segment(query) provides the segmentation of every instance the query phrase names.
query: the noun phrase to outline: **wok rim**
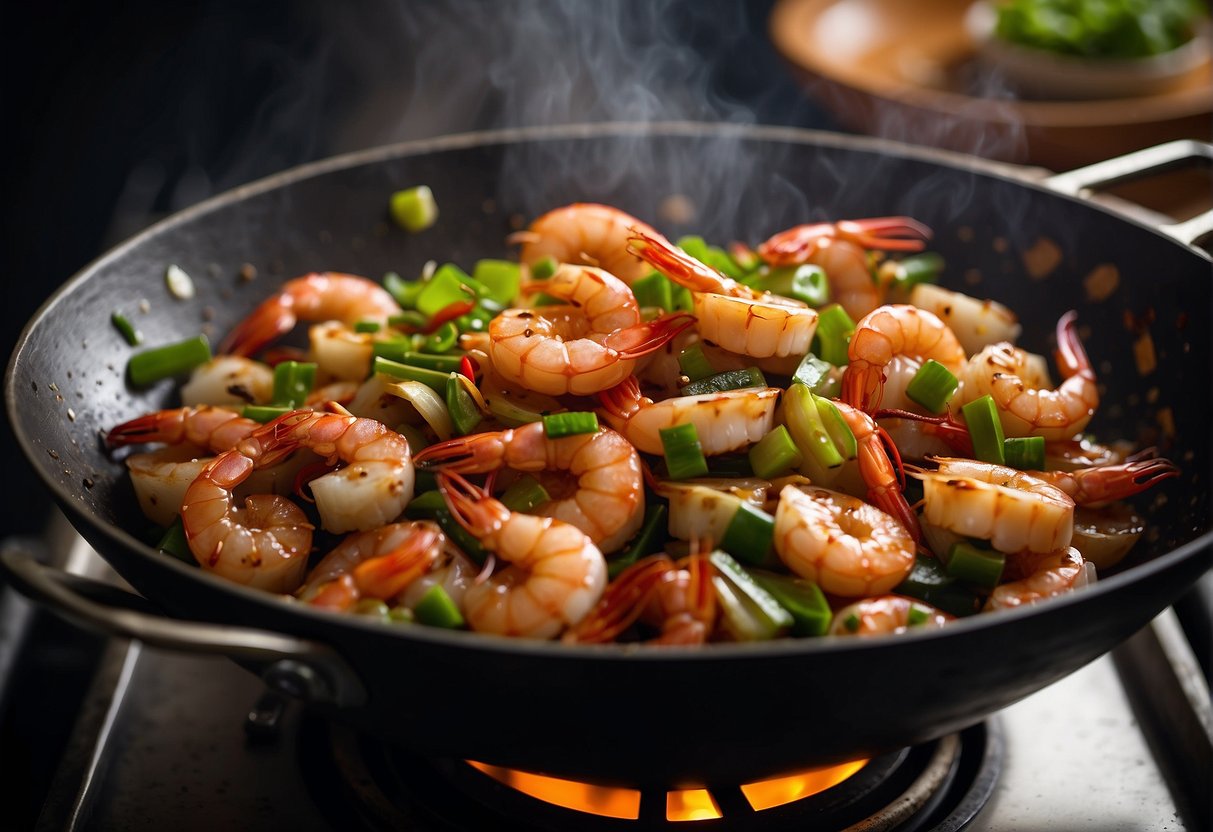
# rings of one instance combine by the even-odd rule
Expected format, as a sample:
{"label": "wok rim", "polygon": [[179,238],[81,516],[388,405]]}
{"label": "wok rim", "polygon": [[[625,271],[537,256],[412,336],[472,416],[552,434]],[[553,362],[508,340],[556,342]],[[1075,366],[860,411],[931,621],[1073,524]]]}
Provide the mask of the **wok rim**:
{"label": "wok rim", "polygon": [[[1038,604],[961,618],[940,629],[911,631],[894,638],[786,638],[757,643],[718,643],[707,646],[664,646],[656,648],[637,643],[580,645],[426,627],[384,628],[381,623],[311,608],[282,596],[231,582],[160,553],[125,530],[77,507],[77,492],[47,477],[33,452],[33,443],[18,412],[16,372],[25,355],[31,335],[58,303],[105,266],[156,237],[200,217],[255,196],[311,178],[354,167],[425,154],[497,145],[614,137],[727,137],[863,151],[976,172],[1096,211],[1150,233],[1196,257],[1200,250],[1174,239],[1144,220],[1092,201],[1052,190],[1029,175],[1032,169],[955,152],[873,137],[773,125],[687,121],[657,122],[608,122],[524,127],[461,133],[384,145],[332,156],[281,171],[220,193],[161,220],[97,256],[64,282],[37,310],[22,329],[5,371],[5,404],[10,423],[23,454],[69,518],[78,517],[110,541],[150,561],[151,569],[166,569],[257,606],[289,623],[295,614],[323,629],[331,626],[355,633],[368,632],[432,646],[521,654],[534,657],[628,661],[732,661],[809,656],[842,650],[879,651],[904,643],[904,639],[953,639],[1038,616],[1063,615],[1066,609],[1169,569],[1205,551],[1213,555],[1213,529],[1162,555],[1072,593]],[[298,628],[274,626],[270,631],[298,635]]]}

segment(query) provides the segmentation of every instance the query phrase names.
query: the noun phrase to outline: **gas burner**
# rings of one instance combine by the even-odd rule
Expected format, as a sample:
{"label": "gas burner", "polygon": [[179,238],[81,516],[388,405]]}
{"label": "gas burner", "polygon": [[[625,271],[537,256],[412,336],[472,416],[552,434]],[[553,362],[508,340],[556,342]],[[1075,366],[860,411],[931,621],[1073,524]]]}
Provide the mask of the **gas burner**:
{"label": "gas burner", "polygon": [[472,829],[611,832],[683,829],[741,831],[863,828],[864,832],[961,829],[980,811],[993,791],[1002,763],[1003,739],[995,719],[928,743],[865,760],[799,772],[746,784],[708,784],[703,786],[619,788],[562,779],[470,761],[431,759],[361,734],[343,725],[308,719],[301,726],[300,759],[313,794],[332,793],[332,783],[341,783],[344,792],[324,809],[341,814],[328,818],[335,826],[351,824],[351,806],[369,829],[433,830]]}

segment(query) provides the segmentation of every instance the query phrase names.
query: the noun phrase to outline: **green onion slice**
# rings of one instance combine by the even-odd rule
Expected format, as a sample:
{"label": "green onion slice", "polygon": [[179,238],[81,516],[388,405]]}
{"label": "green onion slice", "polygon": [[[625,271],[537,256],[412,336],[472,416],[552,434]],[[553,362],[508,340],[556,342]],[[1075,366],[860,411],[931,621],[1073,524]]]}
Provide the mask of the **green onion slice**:
{"label": "green onion slice", "polygon": [[767,382],[765,376],[757,367],[751,367],[739,370],[733,370],[715,374],[692,382],[681,388],[681,394],[687,396],[717,393],[729,390],[756,387],[767,387]]}
{"label": "green onion slice", "polygon": [[477,262],[473,270],[472,278],[487,289],[486,295],[502,307],[512,306],[519,293],[521,281],[521,269],[518,263],[494,259],[483,259]]}
{"label": "green onion slice", "polygon": [[301,407],[314,387],[317,368],[316,363],[289,361],[282,361],[274,367],[272,404],[291,407]]}
{"label": "green onion slice", "polygon": [[778,425],[751,448],[748,455],[754,475],[764,479],[771,479],[799,467],[803,460],[803,456],[785,425]]}
{"label": "green onion slice", "polygon": [[669,312],[673,307],[673,294],[674,284],[662,274],[655,272],[635,281],[631,288],[639,306],[644,307],[658,307]]}
{"label": "green onion slice", "polygon": [[111,322],[119,331],[130,346],[138,346],[142,341],[142,335],[128,319],[118,311],[114,311],[111,316]]}
{"label": "green onion slice", "polygon": [[667,471],[671,479],[678,480],[705,475],[709,469],[694,424],[686,423],[658,430],[663,447]]}
{"label": "green onion slice", "polygon": [[1003,430],[993,398],[988,394],[962,406],[962,413],[970,434],[976,458],[981,461],[1002,465],[1006,464]]}
{"label": "green onion slice", "polygon": [[740,561],[752,565],[763,565],[770,560],[774,536],[774,517],[766,512],[747,502],[741,502],[720,543],[720,547]]}
{"label": "green onion slice", "polygon": [[946,568],[947,575],[967,584],[972,585],[984,590],[990,590],[998,585],[1005,565],[1005,555],[1001,552],[992,549],[980,547],[972,543],[962,541],[953,544],[949,551]]}
{"label": "green onion slice", "polygon": [[189,547],[181,518],[177,517],[172,524],[166,529],[156,545],[157,549],[187,563],[195,564],[195,559]]}
{"label": "green onion slice", "polygon": [[774,597],[779,604],[791,614],[793,621],[791,634],[803,637],[824,635],[828,630],[832,617],[832,612],[824,594],[817,584],[803,579],[761,570],[748,570],[755,581]]}
{"label": "green onion slice", "polygon": [[549,502],[551,497],[541,484],[534,477],[528,475],[521,477],[502,493],[498,500],[512,511],[527,512],[542,504]]}
{"label": "green onion slice", "polygon": [[850,339],[855,330],[855,323],[840,305],[832,304],[820,310],[815,338],[817,346],[814,350],[822,359],[836,366],[848,364],[848,348]]}
{"label": "green onion slice", "polygon": [[445,401],[456,434],[460,436],[470,434],[483,419],[483,414],[475,398],[465,387],[471,382],[460,373],[452,372],[447,377],[445,384]]}
{"label": "green onion slice", "polygon": [[702,344],[697,342],[681,352],[678,359],[681,371],[692,383],[716,374],[715,370],[703,352]]}
{"label": "green onion slice", "polygon": [[390,360],[378,355],[373,358],[372,369],[374,373],[380,373],[395,378],[419,382],[429,387],[441,395],[446,394],[449,372],[443,372]]}
{"label": "green onion slice", "polygon": [[556,272],[559,267],[559,263],[551,256],[547,256],[530,265],[530,275],[532,280],[547,280]]}
{"label": "green onion slice", "polygon": [[129,379],[133,386],[143,387],[164,379],[184,374],[212,359],[209,343],[204,334],[178,342],[143,351],[131,357],[127,369]]}
{"label": "green onion slice", "polygon": [[798,383],[793,383],[784,394],[785,421],[792,438],[808,462],[809,457],[821,468],[834,468],[843,464],[844,460],[833,439],[827,431],[813,395],[805,385]]}
{"label": "green onion slice", "polygon": [[550,438],[557,438],[574,435],[595,433],[600,429],[596,414],[592,412],[563,412],[544,416],[542,418],[546,435]]}
{"label": "green onion slice", "polygon": [[422,185],[395,192],[390,199],[389,208],[391,216],[400,227],[411,233],[417,233],[434,225],[438,216],[438,207],[431,189],[427,186]]}
{"label": "green onion slice", "polygon": [[842,456],[846,459],[855,459],[858,454],[858,449],[856,437],[834,402],[826,398],[813,396],[824,427]]}
{"label": "green onion slice", "polygon": [[416,621],[425,625],[453,629],[464,627],[465,621],[458,607],[441,584],[434,584],[422,597],[415,606],[414,613]]}
{"label": "green onion slice", "polygon": [[793,374],[793,380],[802,384],[818,395],[825,395],[831,384],[831,376],[834,366],[810,352],[802,360]]}
{"label": "green onion slice", "polygon": [[1007,465],[1021,470],[1038,471],[1044,470],[1045,462],[1045,439],[1041,436],[1008,438],[1004,440],[1004,453]]}
{"label": "green onion slice", "polygon": [[942,414],[947,408],[947,404],[959,385],[959,380],[944,365],[930,358],[922,365],[906,388],[906,395],[931,413]]}

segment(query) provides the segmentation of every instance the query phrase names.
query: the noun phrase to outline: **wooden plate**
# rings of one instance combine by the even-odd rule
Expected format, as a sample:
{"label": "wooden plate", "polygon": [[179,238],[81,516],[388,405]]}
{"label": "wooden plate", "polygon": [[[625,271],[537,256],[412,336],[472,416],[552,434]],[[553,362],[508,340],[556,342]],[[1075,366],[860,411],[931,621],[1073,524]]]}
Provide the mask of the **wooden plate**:
{"label": "wooden plate", "polygon": [[1176,138],[1213,139],[1213,64],[1207,61],[1181,78],[1167,91],[1151,95],[1093,100],[1019,100],[977,62],[978,46],[964,20],[972,0],[778,0],[769,19],[772,43],[791,64],[809,92],[846,127],[877,136],[961,151],[1004,161],[1066,170]]}

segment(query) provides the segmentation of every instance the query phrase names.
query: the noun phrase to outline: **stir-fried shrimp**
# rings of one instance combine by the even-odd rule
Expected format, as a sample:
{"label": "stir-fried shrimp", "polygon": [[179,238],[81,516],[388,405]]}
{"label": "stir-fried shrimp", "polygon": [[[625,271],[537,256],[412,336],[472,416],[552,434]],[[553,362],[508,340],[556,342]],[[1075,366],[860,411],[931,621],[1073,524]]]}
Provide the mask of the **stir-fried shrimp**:
{"label": "stir-fried shrimp", "polygon": [[349,610],[362,599],[394,600],[435,564],[443,553],[445,537],[438,525],[429,521],[415,521],[390,524],[379,528],[350,534],[323,558],[310,572],[297,594],[309,604],[337,611]]}
{"label": "stir-fried shrimp", "polygon": [[616,208],[594,203],[576,203],[552,210],[536,219],[525,232],[515,235],[514,239],[522,244],[520,260],[529,266],[550,256],[557,262],[595,266],[603,269],[629,285],[648,274],[651,270],[641,259],[628,251],[628,239],[634,228],[650,233],[656,233],[650,226]]}
{"label": "stir-fried shrimp", "polygon": [[644,485],[639,456],[633,446],[613,430],[555,438],[548,438],[542,423],[534,423],[518,428],[455,438],[427,448],[417,455],[416,461],[420,466],[464,474],[488,473],[506,467],[525,472],[565,472],[577,482],[568,495],[556,491],[549,502],[535,507],[533,513],[570,523],[585,533],[604,552],[613,551],[633,536],[643,519]]}
{"label": "stir-fried shrimp", "polygon": [[878,508],[852,496],[811,486],[803,487],[788,485],[781,491],[775,518],[774,547],[781,560],[797,575],[816,582],[826,592],[844,597],[862,597],[887,593],[908,575],[914,564],[916,548],[914,540],[898,520]]}
{"label": "stir-fried shrimp", "polygon": [[700,395],[672,397],[658,402],[642,395],[635,377],[629,377],[612,389],[598,393],[603,418],[639,450],[646,453],[664,455],[664,450],[659,431],[680,424],[694,424],[704,455],[717,455],[743,449],[758,441],[774,427],[775,412],[780,391],[776,388],[755,387],[730,390]]}
{"label": "stir-fried shrimp", "polygon": [[155,442],[169,444],[189,443],[216,453],[228,450],[259,428],[260,424],[226,408],[203,405],[155,411],[117,425],[106,434],[106,442],[110,447]]}
{"label": "stir-fried shrimp", "polygon": [[916,599],[895,595],[884,595],[877,597],[867,598],[844,607],[835,612],[828,631],[829,635],[854,636],[873,636],[904,633],[911,628],[936,629],[945,626],[954,617]]}
{"label": "stir-fried shrimp", "polygon": [[194,369],[189,380],[181,387],[181,400],[184,405],[244,406],[250,404],[267,404],[273,396],[273,369],[268,365],[243,356],[229,355],[220,355]]}
{"label": "stir-fried shrimp", "polygon": [[802,356],[808,352],[817,325],[818,313],[801,302],[766,293],[760,293],[726,276],[683,252],[662,236],[638,230],[631,238],[630,249],[671,280],[691,290],[699,333],[705,338],[732,352],[760,358]]}
{"label": "stir-fried shrimp", "polygon": [[857,461],[860,474],[867,488],[866,498],[886,513],[897,519],[916,542],[922,538],[916,515],[904,497],[899,470],[900,462],[895,446],[871,416],[840,401],[835,400],[834,404],[855,437],[857,445]]}
{"label": "stir-fried shrimp", "polygon": [[843,378],[841,399],[869,413],[880,407],[885,369],[896,355],[906,355],[922,360],[934,359],[955,374],[959,373],[965,361],[964,350],[950,329],[935,314],[907,305],[886,305],[878,308],[858,321],[848,348],[849,362]]}
{"label": "stir-fried shrimp", "polygon": [[256,467],[276,461],[281,455],[271,449],[264,432],[257,431],[209,462],[187,489],[181,505],[181,516],[186,539],[195,558],[203,568],[235,582],[278,592],[292,592],[302,580],[311,546],[313,529],[302,509],[284,497],[260,494],[247,497],[242,508],[237,506],[234,489],[248,478]]}
{"label": "stir-fried shrimp", "polygon": [[323,528],[330,532],[363,531],[379,527],[396,520],[412,497],[415,473],[407,440],[400,434],[375,420],[333,413],[294,411],[275,420],[263,428],[275,449],[288,451],[304,447],[325,458],[327,466],[345,461],[345,466],[311,481],[310,487]]}
{"label": "stir-fried shrimp", "polygon": [[578,622],[598,603],[608,581],[605,559],[589,537],[573,525],[551,518],[513,512],[456,474],[439,473],[438,485],[454,518],[479,540],[485,549],[507,565],[482,582],[469,587],[464,597],[464,615],[472,630],[500,635],[546,639],[555,637]]}
{"label": "stir-fried shrimp", "polygon": [[1073,529],[1074,500],[1061,489],[1037,477],[1012,468],[967,459],[938,458],[939,470],[927,471],[907,466],[907,471],[924,483],[924,521],[968,537],[989,540],[993,547],[1003,552],[1052,552],[1069,546]]}
{"label": "stir-fried shrimp", "polygon": [[676,315],[641,323],[634,296],[623,282],[598,268],[565,265],[539,286],[543,291],[569,303],[570,307],[539,307],[532,309],[507,309],[490,323],[490,356],[494,369],[504,379],[530,390],[550,395],[587,395],[614,386],[631,374],[636,359],[662,346],[695,321],[688,315]]}
{"label": "stir-fried shrimp", "polygon": [[951,404],[955,408],[988,394],[992,396],[1005,434],[1012,437],[1042,436],[1047,440],[1069,439],[1085,430],[1100,401],[1094,372],[1075,329],[1076,313],[1072,311],[1060,318],[1057,327],[1058,346],[1055,357],[1064,380],[1056,390],[1038,388],[1025,378],[1026,353],[1004,342],[986,348],[971,358],[960,374],[961,385]]}
{"label": "stir-fried shrimp", "polygon": [[241,356],[253,355],[277,338],[291,331],[299,320],[310,321],[337,320],[350,325],[363,320],[372,320],[383,324],[390,317],[400,313],[401,309],[391,295],[380,285],[363,277],[333,272],[309,274],[287,281],[277,293],[262,303],[229,334],[221,346],[220,352]]}
{"label": "stir-fried shrimp", "polygon": [[1088,584],[1094,576],[1085,563],[1081,554],[1074,547],[1063,547],[1056,551],[1041,553],[1028,553],[1009,558],[1007,564],[1009,570],[1015,570],[1026,576],[1003,584],[994,589],[987,600],[984,610],[1008,609],[1036,602],[1072,591]]}
{"label": "stir-fried shrimp", "polygon": [[1124,499],[1147,489],[1161,481],[1179,475],[1179,469],[1169,459],[1146,457],[1115,464],[1099,465],[1067,471],[1034,471],[1029,473],[1059,488],[1071,497],[1078,506],[1099,507],[1113,501]]}

